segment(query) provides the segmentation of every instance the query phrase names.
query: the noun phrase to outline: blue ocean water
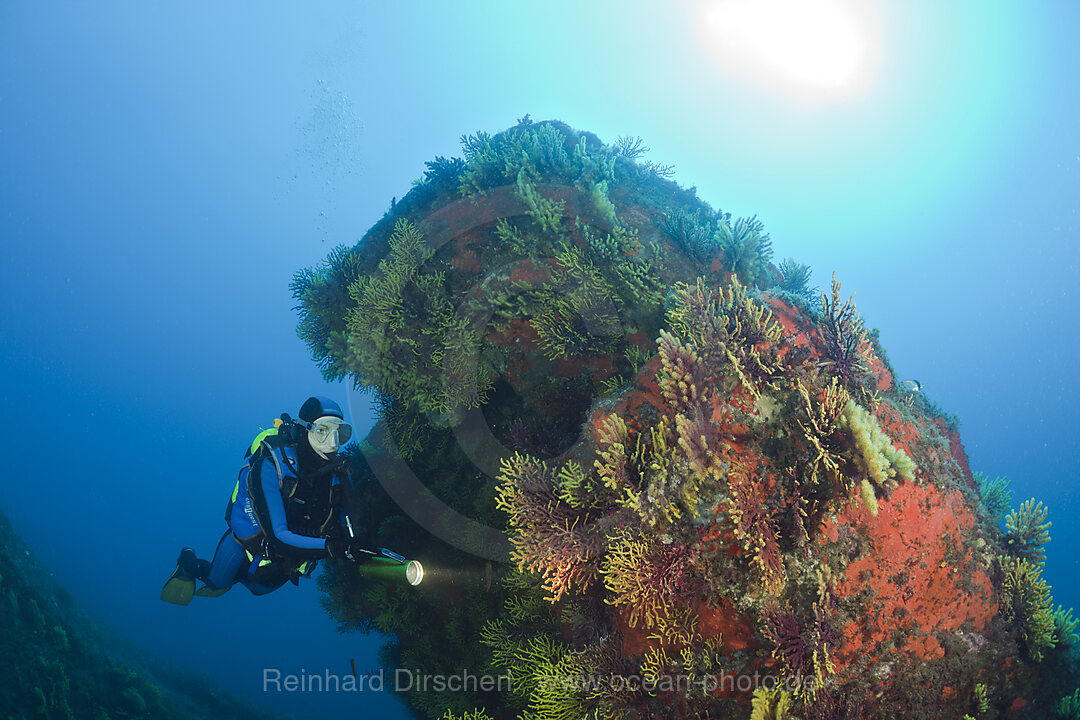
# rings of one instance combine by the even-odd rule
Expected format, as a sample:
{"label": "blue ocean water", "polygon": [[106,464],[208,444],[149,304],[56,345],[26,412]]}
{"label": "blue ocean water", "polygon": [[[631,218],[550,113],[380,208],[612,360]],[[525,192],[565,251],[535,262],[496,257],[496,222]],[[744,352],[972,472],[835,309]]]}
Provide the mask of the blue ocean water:
{"label": "blue ocean water", "polygon": [[497,3],[464,3],[164,4],[5,3],[0,8],[0,388],[9,434],[0,508],[77,599],[123,635],[169,659],[205,672],[237,693],[304,719],[339,712],[405,716],[389,693],[291,695],[262,691],[264,667],[291,672],[375,668],[379,638],[336,634],[311,582],[256,599],[240,588],[220,599],[177,608],[157,601],[160,585],[185,543],[208,555],[223,529],[221,511],[249,439],[283,410],[293,413],[310,393],[350,399],[351,420],[361,434],[374,423],[372,411],[346,384],[326,386],[298,338],[288,285],[294,270],[317,264],[334,245],[355,243],[437,155],[458,156],[461,134],[504,129],[520,117],[557,118],[611,142],[623,135],[641,135],[656,162],[674,164],[675,179],[715,206],[764,221],[778,256],[808,262],[820,287],[835,269],[902,377],[916,378],[943,408],[958,415],[973,469],[1012,479],[1015,503],[1033,496],[1048,503],[1053,524],[1046,574],[1059,604],[1078,606],[1076,423],[1077,282],[1080,272],[1080,51],[1074,41],[1080,8],[1063,0],[1025,6],[919,2],[878,3],[865,39],[874,48],[872,76],[858,93],[817,95],[767,85],[715,52],[728,38],[706,21],[709,2]]}

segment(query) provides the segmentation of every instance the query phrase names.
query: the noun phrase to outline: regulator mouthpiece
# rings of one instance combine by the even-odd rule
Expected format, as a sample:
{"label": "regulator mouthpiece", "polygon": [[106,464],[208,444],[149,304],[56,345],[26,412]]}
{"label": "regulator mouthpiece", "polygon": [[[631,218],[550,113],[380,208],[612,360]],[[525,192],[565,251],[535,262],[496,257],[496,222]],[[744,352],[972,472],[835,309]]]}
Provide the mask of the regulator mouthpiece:
{"label": "regulator mouthpiece", "polygon": [[380,557],[374,557],[361,564],[358,568],[359,573],[364,577],[384,582],[404,582],[412,586],[417,586],[422,582],[424,574],[423,567],[420,562],[415,560],[407,561],[398,561],[392,558]]}

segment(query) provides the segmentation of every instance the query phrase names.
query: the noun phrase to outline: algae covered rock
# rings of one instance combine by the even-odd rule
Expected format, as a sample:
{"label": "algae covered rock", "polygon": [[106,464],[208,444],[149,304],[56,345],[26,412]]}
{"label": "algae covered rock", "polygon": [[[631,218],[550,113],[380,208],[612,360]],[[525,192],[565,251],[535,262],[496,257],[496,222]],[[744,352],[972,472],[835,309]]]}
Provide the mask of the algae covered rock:
{"label": "algae covered rock", "polygon": [[248,720],[285,717],[236,698],[204,676],[177,668],[122,640],[89,616],[39,561],[13,529],[7,517],[0,512],[0,644],[5,680],[0,686],[0,707],[5,718],[116,718],[141,718],[197,720],[221,719]]}
{"label": "algae covered rock", "polygon": [[526,120],[504,133],[463,138],[464,159],[436,158],[410,192],[352,248],[338,248],[321,266],[298,273],[292,287],[301,311],[299,331],[328,379],[348,378],[376,393],[381,421],[353,452],[353,494],[361,534],[424,560],[430,576],[417,590],[366,584],[350,566],[333,567],[322,578],[326,606],[344,626],[395,634],[383,662],[431,678],[469,672],[497,679],[496,687],[410,684],[406,699],[422,718],[485,711],[490,718],[652,717],[955,718],[1043,712],[1074,688],[1071,616],[1053,613],[1037,564],[1046,532],[1036,511],[1010,517],[1011,543],[981,497],[954,424],[919,392],[896,383],[884,352],[836,281],[815,299],[806,267],[788,259],[776,265],[761,222],[714,210],[667,178],[670,169],[640,160],[643,148],[632,138],[611,145],[559,123]]}

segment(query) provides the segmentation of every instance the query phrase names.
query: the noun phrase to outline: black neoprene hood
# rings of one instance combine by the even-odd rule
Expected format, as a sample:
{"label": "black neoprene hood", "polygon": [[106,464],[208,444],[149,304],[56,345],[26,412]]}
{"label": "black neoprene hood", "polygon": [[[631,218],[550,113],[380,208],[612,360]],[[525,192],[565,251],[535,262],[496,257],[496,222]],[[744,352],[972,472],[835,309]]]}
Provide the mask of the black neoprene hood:
{"label": "black neoprene hood", "polygon": [[303,404],[298,415],[301,420],[308,423],[314,422],[319,418],[325,416],[334,416],[344,420],[343,414],[339,406],[333,401],[327,398],[319,396],[311,396]]}

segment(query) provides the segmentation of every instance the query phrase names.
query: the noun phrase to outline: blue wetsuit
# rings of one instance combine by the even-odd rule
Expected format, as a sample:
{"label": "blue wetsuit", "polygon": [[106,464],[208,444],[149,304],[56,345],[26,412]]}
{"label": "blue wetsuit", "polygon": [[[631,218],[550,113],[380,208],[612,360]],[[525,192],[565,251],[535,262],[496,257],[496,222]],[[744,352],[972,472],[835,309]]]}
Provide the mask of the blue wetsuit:
{"label": "blue wetsuit", "polygon": [[[325,534],[332,523],[344,525],[345,517],[340,507],[336,507],[333,499],[341,494],[340,479],[337,474],[324,475],[304,494],[296,492],[297,476],[291,469],[298,467],[297,453],[293,447],[271,449],[255,467],[245,466],[240,473],[237,490],[228,512],[229,528],[219,542],[205,584],[213,589],[224,589],[239,581],[255,594],[265,594],[283,585],[303,563],[328,557]],[[301,534],[290,529],[288,504],[302,513],[308,505],[324,514],[318,527],[304,528],[313,535]],[[308,575],[315,565],[312,561],[301,572]],[[266,569],[273,563],[273,572]]]}

